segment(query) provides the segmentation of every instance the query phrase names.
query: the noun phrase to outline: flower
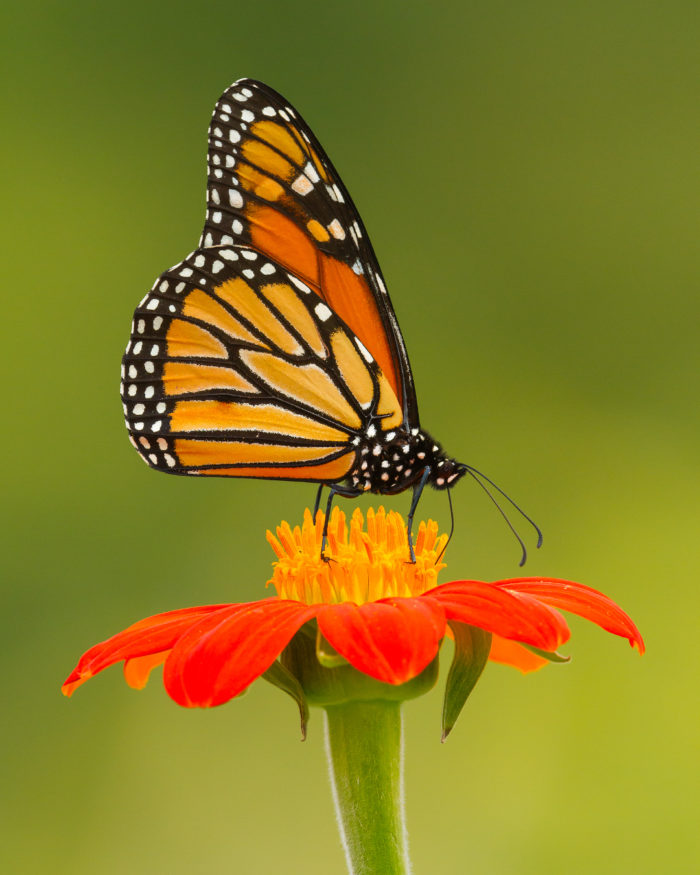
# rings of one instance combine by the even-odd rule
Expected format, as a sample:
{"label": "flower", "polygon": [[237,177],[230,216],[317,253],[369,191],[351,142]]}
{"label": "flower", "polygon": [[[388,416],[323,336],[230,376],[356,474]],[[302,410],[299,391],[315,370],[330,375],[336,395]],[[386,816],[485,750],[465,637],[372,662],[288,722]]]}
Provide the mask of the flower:
{"label": "flower", "polygon": [[67,696],[85,681],[112,664],[123,661],[125,678],[130,687],[143,688],[153,667],[164,663],[164,685],[172,700],[185,707],[217,706],[242,693],[254,680],[266,672],[305,625],[316,620],[319,640],[334,653],[335,659],[384,684],[401,685],[420,675],[433,661],[446,634],[457,638],[460,627],[476,627],[491,635],[489,658],[530,672],[553,658],[561,662],[555,651],[569,639],[569,629],[559,608],[582,616],[644,651],[642,636],[626,613],[602,593],[580,584],[552,578],[519,578],[489,583],[466,579],[438,585],[437,579],[447,535],[439,535],[435,522],[421,523],[415,541],[415,564],[408,562],[406,526],[398,513],[368,510],[366,531],[362,513],[355,509],[348,528],[345,515],[336,507],[330,519],[325,557],[321,557],[323,515],[319,513],[315,521],[307,509],[302,527],[291,528],[285,521],[267,538],[278,556],[270,582],[278,595],[251,603],[210,605],[166,612],[144,619],[89,649],[62,686]]}

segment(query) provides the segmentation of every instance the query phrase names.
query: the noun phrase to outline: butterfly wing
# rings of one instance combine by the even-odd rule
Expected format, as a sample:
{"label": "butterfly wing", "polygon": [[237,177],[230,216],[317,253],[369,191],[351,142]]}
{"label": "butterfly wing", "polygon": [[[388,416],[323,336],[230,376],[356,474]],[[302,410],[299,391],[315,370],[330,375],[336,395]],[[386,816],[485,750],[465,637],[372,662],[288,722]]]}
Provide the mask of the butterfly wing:
{"label": "butterfly wing", "polygon": [[407,425],[418,426],[418,411],[413,380],[406,349],[373,249],[358,213],[340,177],[307,124],[280,94],[259,82],[243,78],[229,87],[216,104],[209,132],[207,214],[200,245],[205,248],[220,245],[242,244],[255,248],[301,279],[334,311],[370,351],[402,404]]}
{"label": "butterfly wing", "polygon": [[390,383],[364,345],[347,326],[320,298],[319,292],[281,264],[248,247],[223,245],[200,249],[162,275],[135,311],[131,337],[123,362],[121,391],[127,425],[132,442],[149,466],[171,473],[255,477],[332,482],[345,478],[354,467],[357,446],[372,416],[379,415],[382,431],[397,427],[404,421],[401,406]]}

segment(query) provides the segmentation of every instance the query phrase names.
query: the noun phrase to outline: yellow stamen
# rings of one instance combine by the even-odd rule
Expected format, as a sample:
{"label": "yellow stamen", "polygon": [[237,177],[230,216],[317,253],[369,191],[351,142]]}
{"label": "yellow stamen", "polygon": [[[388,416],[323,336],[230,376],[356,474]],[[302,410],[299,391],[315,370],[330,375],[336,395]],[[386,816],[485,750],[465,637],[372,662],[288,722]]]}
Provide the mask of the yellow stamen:
{"label": "yellow stamen", "polygon": [[303,525],[292,528],[285,520],[276,528],[276,536],[268,530],[267,538],[277,557],[272,578],[267,582],[275,587],[280,598],[297,600],[307,604],[352,602],[358,604],[390,597],[415,597],[436,586],[438,571],[446,566],[439,560],[447,540],[447,534],[438,535],[438,524],[432,520],[420,523],[414,542],[416,562],[410,563],[406,526],[400,514],[380,507],[376,512],[370,508],[367,513],[367,530],[364,532],[364,517],[359,509],[354,509],[348,530],[345,514],[337,506],[331,513],[324,559],[320,556],[324,516],[319,510],[315,522],[309,510],[305,510]]}

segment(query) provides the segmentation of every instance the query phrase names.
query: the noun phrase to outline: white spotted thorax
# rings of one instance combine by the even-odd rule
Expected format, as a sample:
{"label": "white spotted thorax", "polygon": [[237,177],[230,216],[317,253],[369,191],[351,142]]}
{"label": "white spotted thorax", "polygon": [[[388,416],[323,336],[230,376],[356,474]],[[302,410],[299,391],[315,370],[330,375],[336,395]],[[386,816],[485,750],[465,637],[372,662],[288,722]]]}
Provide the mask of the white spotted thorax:
{"label": "white spotted thorax", "polygon": [[466,471],[465,466],[446,456],[438,443],[428,434],[418,428],[408,429],[401,428],[382,433],[375,423],[370,423],[362,438],[355,438],[353,442],[357,448],[357,460],[348,482],[354,488],[360,491],[382,494],[392,494],[401,492],[420,481],[426,469],[430,469],[427,482],[436,489],[451,488]]}

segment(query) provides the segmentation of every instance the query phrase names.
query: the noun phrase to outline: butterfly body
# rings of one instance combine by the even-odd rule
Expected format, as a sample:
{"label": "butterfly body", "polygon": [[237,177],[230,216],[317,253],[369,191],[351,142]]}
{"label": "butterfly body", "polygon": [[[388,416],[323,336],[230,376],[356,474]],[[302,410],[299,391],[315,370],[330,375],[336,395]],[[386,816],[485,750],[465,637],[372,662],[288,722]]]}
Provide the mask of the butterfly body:
{"label": "butterfly body", "polygon": [[160,276],[134,313],[131,336],[123,361],[121,393],[130,439],[149,467],[180,475],[250,477],[309,481],[334,486],[334,492],[392,494],[429,484],[441,490],[451,487],[468,469],[445,455],[439,444],[421,428],[412,374],[401,332],[364,226],[341,179],[308,126],[278,93],[253,80],[239,80],[218,100],[209,130],[207,213],[199,248]]}

